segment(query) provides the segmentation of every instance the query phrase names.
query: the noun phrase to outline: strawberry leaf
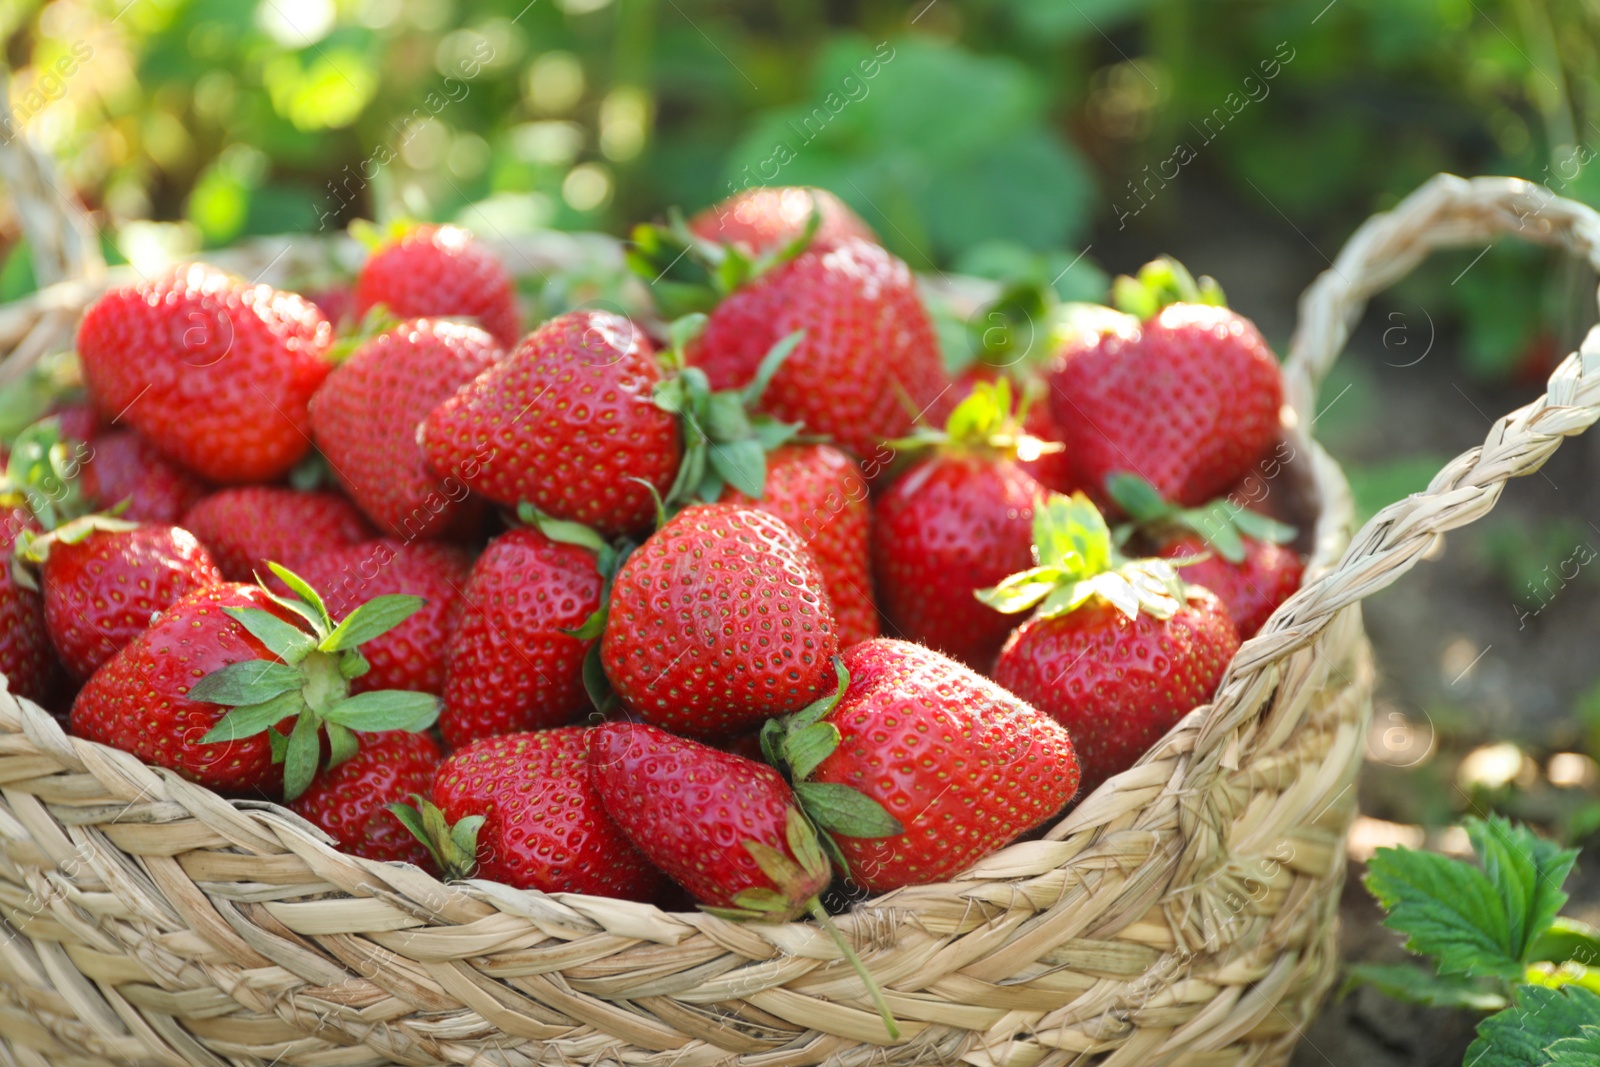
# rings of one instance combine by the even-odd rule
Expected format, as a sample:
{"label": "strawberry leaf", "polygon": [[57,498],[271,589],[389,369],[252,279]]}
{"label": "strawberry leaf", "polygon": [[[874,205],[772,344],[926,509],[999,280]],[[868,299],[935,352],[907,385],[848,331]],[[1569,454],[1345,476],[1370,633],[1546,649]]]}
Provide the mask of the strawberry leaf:
{"label": "strawberry leaf", "polygon": [[544,513],[532,504],[525,502],[517,507],[517,518],[525,524],[534,527],[552,541],[585,548],[598,554],[606,550],[606,542],[595,529],[579,522],[558,519]]}
{"label": "strawberry leaf", "polygon": [[1548,1067],[1591,1067],[1600,1062],[1600,1020],[1596,1020],[1594,1025],[1583,1025],[1576,1036],[1559,1039],[1547,1049],[1549,1057]]}
{"label": "strawberry leaf", "polygon": [[710,440],[719,442],[738,441],[750,436],[754,432],[740,394],[729,391],[713,393],[708,399],[704,410],[703,427]]}
{"label": "strawberry leaf", "polygon": [[744,405],[751,407],[757,405],[772,379],[797,346],[805,339],[806,331],[801,328],[786,335],[775,343],[763,357],[754,376],[738,395]]}
{"label": "strawberry leaf", "polygon": [[832,659],[836,675],[836,687],[833,692],[819,698],[781,723],[791,733],[803,729],[818,722],[830,712],[843,697],[849,685],[850,677],[841,657],[836,655]]}
{"label": "strawberry leaf", "polygon": [[342,700],[326,710],[323,716],[328,722],[366,732],[393,730],[420,731],[433,725],[439,714],[439,699],[431,694],[394,690],[379,690],[361,693]]}
{"label": "strawberry leaf", "polygon": [[1524,970],[1518,946],[1514,944],[1506,911],[1494,884],[1482,871],[1463,861],[1425,851],[1387,848],[1377,850],[1367,866],[1366,886],[1389,913],[1384,925],[1406,934],[1408,950],[1435,957],[1440,974],[1489,975],[1516,981]]}
{"label": "strawberry leaf", "polygon": [[1462,1008],[1479,1012],[1498,1011],[1506,1006],[1506,998],[1482,980],[1468,978],[1462,975],[1438,975],[1427,969],[1408,964],[1379,964],[1366,963],[1348,965],[1346,990],[1361,985],[1369,986],[1393,999],[1431,1006]]}
{"label": "strawberry leaf", "polygon": [[1136,474],[1129,472],[1115,472],[1105,478],[1105,489],[1111,500],[1134,521],[1141,524],[1156,522],[1169,517],[1174,511],[1173,506],[1167,502],[1153,484]]}
{"label": "strawberry leaf", "polygon": [[329,753],[328,766],[331,768],[347,761],[356,755],[359,750],[359,741],[353,732],[347,727],[333,721],[324,721],[324,727],[329,743]]}
{"label": "strawberry leaf", "polygon": [[1064,574],[1058,565],[1038,567],[1009,576],[993,587],[975,590],[974,595],[979,601],[1004,614],[1017,614],[1031,609],[1044,600],[1070,587],[1060,585]]}
{"label": "strawberry leaf", "polygon": [[608,713],[618,706],[620,702],[604,670],[600,649],[600,642],[595,642],[589,649],[585,656],[582,669],[582,677],[586,692],[597,711],[603,714]]}
{"label": "strawberry leaf", "polygon": [[343,652],[338,658],[338,664],[340,673],[345,679],[350,680],[364,676],[370,671],[370,662],[357,650],[353,649]]}
{"label": "strawberry leaf", "polygon": [[1293,541],[1297,533],[1296,527],[1275,520],[1269,517],[1247,509],[1240,509],[1232,517],[1232,523],[1242,534],[1258,541],[1280,544],[1286,544]]}
{"label": "strawberry leaf", "polygon": [[795,781],[804,781],[815,769],[824,760],[838,748],[841,738],[838,728],[831,723],[818,722],[789,733],[783,744],[783,758],[790,768],[790,773]]}
{"label": "strawberry leaf", "polygon": [[1508,944],[1515,959],[1526,963],[1536,942],[1549,928],[1568,896],[1561,888],[1578,856],[1577,850],[1565,849],[1497,815],[1487,820],[1469,819],[1463,824],[1486,875],[1499,895],[1506,917]]}
{"label": "strawberry leaf", "polygon": [[306,607],[312,610],[320,623],[319,633],[324,633],[333,626],[332,621],[325,604],[319,594],[314,590],[300,577],[276,562],[268,561],[267,568],[282,581]]}
{"label": "strawberry leaf", "polygon": [[[1466,1052],[1465,1063],[1477,1067],[1549,1067],[1558,1044],[1584,1035],[1583,1030],[1600,1026],[1600,996],[1577,985],[1553,989],[1534,985],[1515,987],[1513,1006],[1486,1019],[1478,1025],[1478,1036]],[[1594,1060],[1579,1060],[1591,1066]]]}
{"label": "strawberry leaf", "polygon": [[299,690],[304,683],[304,675],[291,665],[268,660],[251,659],[224,666],[200,679],[186,694],[190,700],[233,706],[256,705],[293,690]]}
{"label": "strawberry leaf", "polygon": [[339,651],[356,647],[385,633],[407,620],[425,605],[425,600],[418,596],[406,594],[386,594],[374,598],[349,613],[318,646],[325,651]]}
{"label": "strawberry leaf", "polygon": [[847,785],[801,781],[794,785],[795,792],[806,814],[824,830],[849,837],[876,838],[895,836],[904,832],[904,827],[877,802]]}
{"label": "strawberry leaf", "polygon": [[765,451],[755,439],[748,438],[723,444],[712,444],[709,457],[712,467],[724,480],[749,497],[759,500],[764,493],[767,469]]}
{"label": "strawberry leaf", "polygon": [[221,718],[201,739],[201,743],[206,744],[227,742],[253,736],[267,730],[287,718],[298,715],[305,709],[301,693],[297,689],[282,693],[260,703],[236,707]]}
{"label": "strawberry leaf", "polygon": [[1089,577],[1112,567],[1112,542],[1109,528],[1099,511],[1080,491],[1070,497],[1052,492],[1035,510],[1034,534],[1039,566],[1057,566],[1065,573],[1078,577]]}
{"label": "strawberry leaf", "polygon": [[299,664],[316,646],[316,640],[297,627],[262,609],[247,607],[226,607],[224,612],[236,620],[251,634],[287,664]]}
{"label": "strawberry leaf", "polygon": [[292,801],[300,796],[310,785],[317,771],[320,759],[319,733],[314,717],[302,714],[290,735],[284,761],[284,782],[285,798]]}

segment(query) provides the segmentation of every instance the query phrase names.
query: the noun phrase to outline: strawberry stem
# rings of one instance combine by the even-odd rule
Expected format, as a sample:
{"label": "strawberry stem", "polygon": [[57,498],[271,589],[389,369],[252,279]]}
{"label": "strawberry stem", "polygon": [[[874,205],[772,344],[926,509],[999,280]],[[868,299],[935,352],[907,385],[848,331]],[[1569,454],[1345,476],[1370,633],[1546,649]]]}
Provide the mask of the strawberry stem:
{"label": "strawberry stem", "polygon": [[878,984],[816,896],[806,901],[806,906],[812,916],[831,938],[863,982],[875,1007],[884,1023],[887,1033],[892,1040],[898,1040],[902,1035]]}

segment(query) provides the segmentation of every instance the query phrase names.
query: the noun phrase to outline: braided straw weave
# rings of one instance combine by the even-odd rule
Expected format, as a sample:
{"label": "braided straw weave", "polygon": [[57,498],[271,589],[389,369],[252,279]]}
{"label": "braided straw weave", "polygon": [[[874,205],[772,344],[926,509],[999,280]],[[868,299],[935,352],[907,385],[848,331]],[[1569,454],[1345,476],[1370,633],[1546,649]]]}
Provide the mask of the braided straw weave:
{"label": "braided straw weave", "polygon": [[[1339,470],[1299,426],[1286,432],[1291,457],[1268,483],[1307,531],[1308,582],[1237,655],[1213,705],[1195,710],[1136,765],[1075,807],[1042,838],[1003,849],[948,884],[910,887],[864,903],[838,920],[882,985],[905,1035],[890,1045],[860,983],[816,926],[744,924],[593,897],[514,891],[490,882],[443,885],[415,868],[370,863],[338,853],[310,826],[275,805],[234,803],[126,754],[66,736],[47,712],[0,692],[0,1059],[23,1065],[176,1064],[600,1064],[767,1067],[965,1062],[980,1067],[1282,1064],[1333,977],[1335,910],[1369,711],[1371,673],[1358,602],[1409,569],[1442,533],[1487,513],[1507,479],[1534,471],[1561,441],[1600,418],[1600,331],[1552,375],[1546,396],[1497,422],[1484,444],[1451,462],[1425,491],[1386,508],[1349,541],[1350,500]],[[1434,249],[1511,234],[1566,246],[1600,264],[1600,215],[1519,180],[1439,178],[1362,228],[1305,297],[1287,368],[1290,403],[1303,416],[1368,297]],[[0,312],[0,343],[14,361],[62,343],[44,323],[73,317],[105,282],[66,281]]]}

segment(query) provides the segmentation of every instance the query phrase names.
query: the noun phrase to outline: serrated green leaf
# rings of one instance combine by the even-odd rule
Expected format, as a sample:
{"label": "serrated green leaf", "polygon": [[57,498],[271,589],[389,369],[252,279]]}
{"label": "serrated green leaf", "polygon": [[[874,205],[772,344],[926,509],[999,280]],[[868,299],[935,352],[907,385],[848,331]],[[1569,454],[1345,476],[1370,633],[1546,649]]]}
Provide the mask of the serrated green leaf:
{"label": "serrated green leaf", "polygon": [[1500,896],[1507,924],[1508,942],[1513,958],[1526,963],[1534,944],[1548,929],[1569,896],[1561,889],[1577,857],[1577,850],[1565,849],[1497,815],[1487,820],[1469,819],[1463,823],[1486,875]]}
{"label": "serrated green leaf", "polygon": [[802,342],[806,334],[804,329],[794,331],[775,342],[763,357],[754,376],[741,392],[741,396],[746,406],[751,407],[757,405],[772,379],[797,346]]}
{"label": "serrated green leaf", "polygon": [[331,768],[347,761],[355,756],[359,750],[359,742],[354,732],[347,727],[335,722],[325,721],[324,727],[329,743],[329,755],[328,766]]}
{"label": "serrated green leaf", "polygon": [[427,603],[422,597],[408,594],[386,594],[374,598],[350,612],[319,645],[324,651],[337,651],[354,648],[391,630],[408,619]]}
{"label": "serrated green leaf", "polygon": [[439,714],[439,699],[431,694],[397,690],[378,690],[360,693],[342,700],[326,710],[324,717],[329,722],[365,732],[394,730],[421,731],[433,725]]}
{"label": "serrated green leaf", "polygon": [[314,621],[320,627],[319,632],[323,632],[332,627],[332,621],[325,604],[320,595],[296,574],[274,561],[267,561],[268,570],[278,577],[306,607],[316,614]]}
{"label": "serrated green leaf", "polygon": [[1584,1027],[1600,1026],[1600,996],[1576,986],[1567,986],[1558,990],[1535,986],[1518,986],[1513,991],[1513,1005],[1479,1023],[1476,1040],[1469,1046],[1463,1062],[1471,1067],[1549,1067],[1554,1045],[1559,1041],[1581,1035]]}
{"label": "serrated green leaf", "polygon": [[796,782],[795,792],[806,814],[823,830],[849,837],[876,838],[893,836],[904,832],[904,827],[877,802],[848,786],[834,783]]}
{"label": "serrated green leaf", "polygon": [[260,704],[289,691],[301,689],[306,678],[296,667],[270,660],[249,659],[225,666],[207,675],[193,685],[186,696],[191,700],[231,706],[240,706]]}
{"label": "serrated green leaf", "polygon": [[1346,989],[1358,985],[1368,985],[1387,996],[1404,1002],[1436,1006],[1462,1008],[1479,1012],[1497,1011],[1507,1006],[1505,997],[1481,979],[1473,979],[1460,975],[1437,975],[1428,969],[1408,964],[1385,964],[1364,963],[1350,965],[1347,969]]}
{"label": "serrated green leaf", "polygon": [[285,798],[292,801],[304,793],[315,777],[320,761],[319,730],[312,716],[307,715],[299,717],[289,738],[284,760],[284,778]]}
{"label": "serrated green leaf", "polygon": [[1558,1040],[1547,1049],[1549,1057],[1548,1067],[1593,1067],[1600,1062],[1600,1024],[1582,1026],[1578,1035]]}
{"label": "serrated green leaf", "polygon": [[818,765],[836,750],[841,740],[839,730],[832,723],[818,722],[789,733],[783,743],[782,754],[795,781],[804,781]]}
{"label": "serrated green leaf", "polygon": [[748,438],[740,441],[712,445],[709,456],[712,467],[724,480],[749,497],[759,500],[764,495],[767,469],[765,451],[756,440]]}
{"label": "serrated green leaf", "polygon": [[1365,884],[1389,913],[1384,925],[1409,935],[1405,946],[1411,951],[1436,957],[1440,974],[1491,975],[1515,981],[1523,972],[1518,946],[1513,944],[1505,910],[1495,887],[1482,871],[1463,861],[1421,850],[1380,848],[1369,861]]}
{"label": "serrated green leaf", "polygon": [[1570,917],[1557,916],[1546,931],[1534,940],[1526,956],[1527,960],[1560,963],[1572,960],[1591,966],[1600,966],[1600,929]]}
{"label": "serrated green leaf", "polygon": [[298,715],[304,710],[303,696],[297,687],[258,704],[236,707],[221,718],[201,739],[201,743],[220,743],[254,736],[287,718]]}
{"label": "serrated green leaf", "polygon": [[247,607],[228,607],[223,610],[287,664],[298,664],[316,647],[316,639],[301,629],[262,609]]}

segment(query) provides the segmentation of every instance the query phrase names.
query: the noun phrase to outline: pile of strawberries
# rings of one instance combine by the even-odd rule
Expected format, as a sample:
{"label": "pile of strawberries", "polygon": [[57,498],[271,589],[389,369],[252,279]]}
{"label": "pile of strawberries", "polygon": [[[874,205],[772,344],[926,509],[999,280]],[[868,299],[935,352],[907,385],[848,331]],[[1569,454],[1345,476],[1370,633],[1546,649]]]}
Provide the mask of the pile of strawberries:
{"label": "pile of strawberries", "polygon": [[1302,564],[1281,521],[1236,505],[1241,483],[1260,480],[1281,439],[1279,367],[1257,330],[1170,260],[1118,281],[1114,309],[1048,307],[1050,343],[1024,353],[976,341],[970,364],[952,380],[914,277],[839,200],[814,190],[750,190],[690,220],[636,230],[629,257],[658,303],[652,323],[598,310],[569,311],[522,333],[511,276],[463,229],[425,225],[383,233],[352,288],[311,300],[194,264],[107,294],[85,313],[76,344],[86,399],[64,404],[8,444],[0,662],[12,690],[61,711],[71,730],[232,796],[278,799],[353,853],[521,887],[707,907],[736,918],[827,917],[819,898],[840,877],[871,893],[947,878],[1055,816],[1079,794],[1129,766],[1181,717],[1209,699],[1236,649],[1299,584]]}

